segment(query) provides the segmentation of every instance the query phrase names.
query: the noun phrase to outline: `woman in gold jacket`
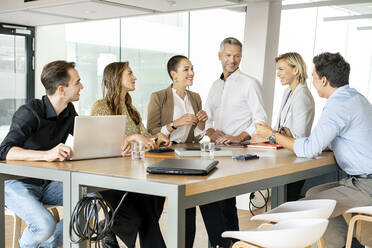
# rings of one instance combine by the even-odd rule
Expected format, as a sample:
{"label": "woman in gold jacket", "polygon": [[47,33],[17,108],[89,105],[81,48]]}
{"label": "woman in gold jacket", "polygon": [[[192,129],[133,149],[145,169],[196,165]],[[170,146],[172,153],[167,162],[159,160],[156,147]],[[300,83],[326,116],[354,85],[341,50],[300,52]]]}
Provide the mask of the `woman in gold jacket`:
{"label": "woman in gold jacket", "polygon": [[[125,127],[126,138],[123,148],[123,155],[129,154],[131,141],[139,141],[144,143],[150,148],[157,147],[161,142],[168,146],[172,143],[161,133],[152,135],[147,131],[142,123],[140,114],[133,105],[129,92],[135,90],[135,83],[136,79],[130,67],[128,62],[115,62],[105,66],[103,77],[103,99],[96,101],[92,108],[91,114],[96,116],[105,115],[122,115],[126,118]],[[118,211],[111,229],[112,232],[103,239],[104,247],[113,248],[120,248],[113,233],[119,237],[125,243],[128,248],[134,248],[136,243],[137,233],[139,233],[141,247],[152,248],[154,247],[165,248],[166,246],[161,233],[158,221],[161,215],[162,205],[159,208],[158,204],[165,200],[161,197],[135,193],[129,193],[126,198],[123,204]],[[102,197],[110,203],[113,208],[117,207],[124,192],[115,190],[108,190],[101,192]]]}

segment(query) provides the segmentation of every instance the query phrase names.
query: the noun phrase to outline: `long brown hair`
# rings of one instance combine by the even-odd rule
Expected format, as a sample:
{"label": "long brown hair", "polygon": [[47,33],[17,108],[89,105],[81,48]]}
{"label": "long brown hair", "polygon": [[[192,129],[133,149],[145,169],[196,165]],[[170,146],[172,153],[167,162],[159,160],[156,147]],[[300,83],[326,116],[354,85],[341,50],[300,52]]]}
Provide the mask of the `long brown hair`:
{"label": "long brown hair", "polygon": [[[106,101],[111,111],[111,114],[116,115],[123,115],[123,110],[121,106],[121,100],[120,98],[122,90],[122,76],[125,70],[129,67],[129,62],[115,62],[111,63],[105,67],[103,75],[102,87],[103,93],[103,97]],[[137,111],[132,104],[132,99],[129,93],[127,93],[124,100],[128,113],[130,117],[135,123],[137,126],[141,121],[140,115]]]}

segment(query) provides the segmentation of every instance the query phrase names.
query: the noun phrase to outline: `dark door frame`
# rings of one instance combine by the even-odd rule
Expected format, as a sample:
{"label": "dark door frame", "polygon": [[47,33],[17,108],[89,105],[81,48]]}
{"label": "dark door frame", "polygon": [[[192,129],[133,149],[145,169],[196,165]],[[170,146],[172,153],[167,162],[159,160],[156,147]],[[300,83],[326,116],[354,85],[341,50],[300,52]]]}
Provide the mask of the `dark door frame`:
{"label": "dark door frame", "polygon": [[30,26],[26,26],[15,24],[0,23],[0,34],[10,35],[21,36],[25,37],[26,45],[25,49],[26,49],[27,68],[26,81],[27,79],[26,86],[26,102],[35,97],[35,28]]}

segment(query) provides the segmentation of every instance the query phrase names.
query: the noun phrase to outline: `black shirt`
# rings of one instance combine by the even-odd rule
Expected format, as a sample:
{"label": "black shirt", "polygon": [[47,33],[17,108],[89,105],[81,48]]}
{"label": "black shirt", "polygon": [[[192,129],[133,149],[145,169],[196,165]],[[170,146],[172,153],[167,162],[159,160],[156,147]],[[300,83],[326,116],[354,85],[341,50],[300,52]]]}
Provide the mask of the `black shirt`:
{"label": "black shirt", "polygon": [[47,96],[43,96],[41,100],[37,99],[32,100],[18,109],[13,116],[9,132],[1,144],[0,149],[0,160],[5,160],[8,152],[12,147],[20,147],[26,149],[39,150],[43,150],[43,151],[51,149],[60,143],[64,143],[66,140],[69,134],[73,134],[74,119],[77,114],[72,103],[69,103],[67,107],[57,116],[55,111]]}

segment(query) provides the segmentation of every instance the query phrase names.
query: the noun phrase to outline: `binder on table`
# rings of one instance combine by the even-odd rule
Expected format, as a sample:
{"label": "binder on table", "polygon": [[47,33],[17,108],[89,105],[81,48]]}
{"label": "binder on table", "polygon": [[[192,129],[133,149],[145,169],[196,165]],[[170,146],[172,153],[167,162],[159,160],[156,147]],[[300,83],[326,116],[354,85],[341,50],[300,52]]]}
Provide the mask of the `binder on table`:
{"label": "binder on table", "polygon": [[253,143],[248,145],[248,148],[255,148],[272,149],[281,149],[284,147],[278,144],[272,144],[268,142],[262,142],[260,143]]}

